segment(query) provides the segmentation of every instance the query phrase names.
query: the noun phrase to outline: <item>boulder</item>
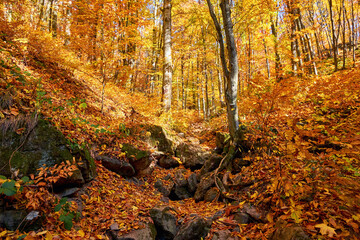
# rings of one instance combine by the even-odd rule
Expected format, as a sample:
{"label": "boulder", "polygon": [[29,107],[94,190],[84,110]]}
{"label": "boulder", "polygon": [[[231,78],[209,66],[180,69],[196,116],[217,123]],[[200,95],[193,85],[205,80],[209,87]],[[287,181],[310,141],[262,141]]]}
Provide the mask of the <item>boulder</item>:
{"label": "boulder", "polygon": [[205,239],[210,229],[208,222],[204,219],[198,216],[196,216],[191,220],[181,225],[180,229],[176,235],[174,239],[175,240],[198,240]]}
{"label": "boulder", "polygon": [[175,236],[177,232],[177,225],[176,227],[177,220],[174,214],[171,213],[169,207],[156,207],[150,210],[150,215],[152,219],[154,222],[157,232],[157,239],[172,240]]}
{"label": "boulder", "polygon": [[181,186],[177,184],[175,184],[175,187],[174,187],[172,192],[169,197],[170,199],[174,201],[177,200],[181,200],[191,198],[192,196],[188,191],[186,186]]}
{"label": "boulder", "polygon": [[216,132],[216,152],[220,154],[223,152],[230,140],[230,135],[228,133],[222,132]]}
{"label": "boulder", "polygon": [[134,146],[130,144],[123,144],[122,148],[122,152],[125,152],[126,156],[129,160],[130,164],[134,167],[135,171],[138,172],[142,171],[148,168],[150,165],[152,161],[150,158],[150,152],[139,149]]}
{"label": "boulder", "polygon": [[193,173],[188,177],[187,181],[188,189],[190,193],[195,193],[198,183],[196,174],[194,173]]}
{"label": "boulder", "polygon": [[135,170],[132,165],[124,160],[120,159],[113,158],[106,156],[99,156],[98,155],[97,160],[100,160],[103,166],[111,171],[112,171],[124,177],[130,177],[135,175]]}
{"label": "boulder", "polygon": [[204,152],[201,148],[200,146],[194,145],[187,143],[180,143],[176,149],[176,156],[180,158],[186,168],[190,168],[192,170],[200,169],[203,165],[205,161],[209,156],[210,155],[208,152]]}
{"label": "boulder", "polygon": [[172,157],[170,156],[165,155],[161,157],[160,157],[158,161],[158,165],[161,167],[165,168],[166,169],[175,168],[179,166],[180,165],[179,161],[178,161]]}
{"label": "boulder", "polygon": [[169,184],[166,184],[161,180],[160,179],[155,182],[154,186],[159,192],[163,194],[164,197],[169,197],[169,196],[171,193],[174,186],[174,182],[172,182],[171,180]]}
{"label": "boulder", "polygon": [[261,219],[261,213],[257,210],[255,206],[249,205],[251,204],[245,203],[247,204],[244,204],[242,211],[243,212],[249,215],[252,219],[256,221],[260,221]]}
{"label": "boulder", "polygon": [[251,222],[250,216],[246,213],[242,212],[238,212],[234,214],[234,221],[238,223],[239,224],[247,224]]}
{"label": "boulder", "polygon": [[219,166],[221,161],[224,158],[220,155],[216,154],[212,154],[205,162],[200,171],[200,176],[204,175],[206,173],[210,172],[214,170]]}
{"label": "boulder", "polygon": [[276,230],[275,231],[270,239],[275,240],[309,240],[310,238],[303,230],[299,225],[295,224],[288,224],[283,220],[279,220],[275,225]]}
{"label": "boulder", "polygon": [[[10,178],[13,171],[18,171],[18,177],[26,176],[37,173],[39,168],[44,166],[49,167],[59,164],[68,160],[72,163],[74,155],[78,167],[69,179],[60,179],[56,187],[73,187],[82,185],[85,182],[92,180],[96,173],[95,168],[95,164],[88,151],[84,150],[78,151],[73,155],[67,147],[67,141],[61,132],[54,127],[47,120],[38,120],[31,117],[23,117],[19,115],[17,118],[7,119],[0,120],[0,166],[7,166],[0,169],[0,174]],[[12,154],[11,163],[12,171],[10,171],[9,164],[9,160]],[[83,157],[77,157],[78,155]]]}
{"label": "boulder", "polygon": [[212,188],[210,189],[205,193],[204,197],[204,201],[207,202],[211,202],[217,199],[219,195],[219,190],[216,188]]}
{"label": "boulder", "polygon": [[171,154],[172,155],[174,154],[175,144],[169,137],[165,130],[160,126],[156,125],[145,125],[144,127],[146,131],[150,133],[151,134],[146,134],[145,141],[152,147],[160,151]]}
{"label": "boulder", "polygon": [[201,179],[200,183],[199,183],[195,193],[194,198],[196,202],[200,201],[203,199],[205,194],[215,183],[214,177],[212,172],[205,174]]}
{"label": "boulder", "polygon": [[174,177],[175,183],[179,186],[183,187],[187,186],[187,181],[184,175],[184,170],[180,169],[175,172]]}
{"label": "boulder", "polygon": [[216,232],[215,232],[213,237],[212,240],[228,240],[232,239],[231,236],[231,232],[228,230],[221,230]]}
{"label": "boulder", "polygon": [[28,213],[24,210],[4,210],[6,211],[0,212],[0,227],[3,227],[11,231],[16,231],[14,230],[19,229],[21,231],[33,231],[37,230],[41,228],[41,218],[39,212],[35,211]]}
{"label": "boulder", "polygon": [[115,238],[115,240],[155,240],[156,236],[157,233],[154,225],[152,224],[148,224],[144,227],[146,228],[138,229],[134,230],[128,233]]}

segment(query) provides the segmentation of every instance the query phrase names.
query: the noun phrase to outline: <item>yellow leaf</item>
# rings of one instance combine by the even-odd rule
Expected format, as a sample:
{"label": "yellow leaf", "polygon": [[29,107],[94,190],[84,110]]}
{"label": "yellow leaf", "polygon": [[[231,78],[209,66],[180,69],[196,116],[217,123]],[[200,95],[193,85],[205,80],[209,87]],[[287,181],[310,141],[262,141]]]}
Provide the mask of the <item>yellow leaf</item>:
{"label": "yellow leaf", "polygon": [[82,238],[83,236],[84,238],[85,234],[83,230],[79,230],[78,233]]}
{"label": "yellow leaf", "polygon": [[315,225],[315,227],[320,229],[320,233],[323,235],[328,235],[330,237],[334,237],[332,236],[336,235],[335,229],[328,226],[324,223],[320,224]]}
{"label": "yellow leaf", "polygon": [[7,231],[6,230],[0,233],[0,237],[2,237],[6,235]]}
{"label": "yellow leaf", "polygon": [[38,236],[46,234],[48,231],[47,230],[43,231],[35,234]]}

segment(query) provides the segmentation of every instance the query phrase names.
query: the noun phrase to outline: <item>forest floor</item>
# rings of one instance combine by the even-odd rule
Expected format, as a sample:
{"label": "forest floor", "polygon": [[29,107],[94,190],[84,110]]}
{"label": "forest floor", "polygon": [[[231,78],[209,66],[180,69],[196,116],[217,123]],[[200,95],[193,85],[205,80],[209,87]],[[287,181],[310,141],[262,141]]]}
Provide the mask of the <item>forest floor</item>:
{"label": "forest floor", "polygon": [[[243,189],[233,190],[232,195],[239,203],[236,207],[220,202],[197,202],[193,200],[170,201],[166,204],[176,209],[176,215],[182,217],[195,213],[201,216],[210,217],[220,210],[225,210],[225,214],[213,224],[208,239],[217,231],[228,229],[241,239],[268,239],[274,231],[277,220],[282,219],[290,223],[299,223],[307,233],[315,239],[356,239],[359,234],[360,214],[360,68],[349,68],[324,77],[285,78],[279,84],[260,77],[255,79],[239,100],[240,121],[249,129],[246,139],[254,145],[254,149],[244,157],[253,163],[241,170],[242,181],[254,181],[253,186]],[[226,131],[226,114],[222,113],[204,123],[195,112],[174,109],[171,113],[159,115],[161,107],[158,97],[137,93],[131,93],[110,83],[106,87],[104,115],[100,113],[101,83],[87,74],[88,70],[65,58],[66,53],[47,49],[45,42],[42,50],[24,55],[21,44],[10,44],[0,41],[1,74],[0,87],[2,92],[11,92],[15,100],[13,108],[0,112],[0,118],[38,111],[54,123],[73,144],[89,144],[93,151],[125,158],[118,149],[121,144],[130,143],[141,148],[146,146],[134,135],[127,136],[126,129],[146,123],[154,123],[162,126],[175,136],[180,132],[190,137],[200,140],[204,148],[211,149],[215,147],[215,131]],[[79,196],[82,200],[82,216],[71,230],[65,230],[59,219],[59,213],[50,208],[40,210],[46,213],[43,231],[26,233],[26,239],[107,239],[105,233],[114,222],[118,224],[121,232],[125,233],[141,227],[144,222],[150,221],[149,209],[162,203],[161,196],[154,188],[155,181],[169,174],[174,174],[175,169],[167,170],[157,167],[151,175],[139,177],[137,182],[130,181],[106,169],[96,161],[98,177],[86,187],[85,192]],[[265,213],[264,221],[243,225],[234,223],[232,212],[245,202],[250,203]],[[54,201],[51,193],[40,193],[36,188],[30,190],[26,198],[19,201],[24,205],[33,201]],[[0,238],[13,239],[24,235],[20,231],[11,232],[0,228]],[[38,200],[33,200],[37,196],[43,196]]]}

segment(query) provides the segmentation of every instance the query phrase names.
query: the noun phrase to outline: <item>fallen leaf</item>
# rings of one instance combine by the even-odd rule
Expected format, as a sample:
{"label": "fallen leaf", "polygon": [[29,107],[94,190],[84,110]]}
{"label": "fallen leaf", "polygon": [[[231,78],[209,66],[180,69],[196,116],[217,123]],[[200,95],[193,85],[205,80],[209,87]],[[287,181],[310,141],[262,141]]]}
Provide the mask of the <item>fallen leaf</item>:
{"label": "fallen leaf", "polygon": [[328,235],[330,237],[334,237],[332,236],[336,235],[335,229],[328,226],[324,223],[320,224],[315,225],[315,227],[320,229],[320,233],[323,235]]}

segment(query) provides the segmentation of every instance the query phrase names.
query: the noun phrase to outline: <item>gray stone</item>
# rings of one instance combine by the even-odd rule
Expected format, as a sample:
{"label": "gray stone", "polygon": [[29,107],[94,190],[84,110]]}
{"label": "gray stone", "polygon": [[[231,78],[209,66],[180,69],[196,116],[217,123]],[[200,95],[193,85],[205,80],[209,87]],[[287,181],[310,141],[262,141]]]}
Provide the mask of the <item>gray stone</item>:
{"label": "gray stone", "polygon": [[38,212],[33,211],[28,214],[25,210],[6,210],[2,212],[0,212],[0,227],[3,227],[11,231],[16,231],[14,230],[19,229],[21,231],[29,231],[36,230],[40,229],[41,225],[41,220]]}
{"label": "gray stone", "polygon": [[177,220],[174,214],[171,213],[169,207],[156,207],[150,210],[150,215],[152,219],[154,222],[157,232],[157,238],[159,239],[170,240],[174,239],[175,236],[177,232],[177,228],[176,224]]}
{"label": "gray stone", "polygon": [[175,240],[198,240],[205,239],[210,229],[209,226],[208,222],[204,219],[198,216],[195,217],[195,218],[189,221],[182,225],[181,226],[179,231],[176,235],[174,239]]}
{"label": "gray stone", "polygon": [[79,188],[76,187],[72,188],[68,188],[56,194],[61,198],[66,197],[69,197],[76,193],[81,189]]}
{"label": "gray stone", "polygon": [[130,163],[134,168],[136,172],[140,172],[148,168],[150,165],[152,161],[150,157],[150,152],[142,150],[130,144],[123,144],[122,151],[123,152],[125,152],[126,156],[129,160]]}
{"label": "gray stone", "polygon": [[170,199],[175,200],[181,200],[191,198],[192,196],[188,191],[186,186],[182,186],[175,184],[175,187],[173,189],[173,194],[170,195]]}
{"label": "gray stone", "polygon": [[187,186],[187,181],[184,175],[184,170],[180,169],[175,172],[174,177],[175,182],[178,186],[183,187]]}
{"label": "gray stone", "polygon": [[276,230],[275,231],[270,239],[273,240],[309,240],[310,238],[303,230],[299,225],[295,224],[293,224],[289,226],[288,225],[284,220],[279,220],[275,225]]}
{"label": "gray stone", "polygon": [[200,171],[200,176],[204,175],[204,174],[212,171],[216,169],[219,165],[223,157],[220,155],[216,154],[212,154],[205,162]]}
{"label": "gray stone", "polygon": [[204,197],[204,201],[207,202],[211,202],[217,199],[219,195],[219,190],[216,188],[212,188],[210,189],[205,193]]}
{"label": "gray stone", "polygon": [[134,230],[128,233],[121,236],[114,238],[117,240],[155,240],[156,236],[157,233],[154,225],[152,224],[147,224],[145,227],[145,228]]}
{"label": "gray stone", "polygon": [[[94,178],[96,173],[95,168],[95,164],[90,155],[86,155],[85,150],[76,150],[74,155],[71,152],[67,147],[67,141],[61,132],[51,125],[50,122],[43,120],[37,120],[31,117],[24,117],[19,115],[17,118],[9,119],[2,119],[0,122],[0,166],[7,166],[0,169],[0,174],[10,178],[12,174],[10,170],[8,162],[12,153],[11,166],[13,171],[18,171],[18,177],[27,176],[31,174],[37,174],[39,168],[44,166],[51,167],[66,161],[72,162],[75,155],[76,162],[75,163],[78,167],[70,177],[61,179],[54,184],[54,188],[59,188],[80,186],[84,183]],[[20,134],[16,133],[19,128],[25,128],[24,132]],[[16,149],[20,146],[23,146],[19,149]]]}
{"label": "gray stone", "polygon": [[97,160],[101,160],[103,166],[111,171],[112,171],[122,176],[126,177],[130,177],[135,175],[135,170],[132,165],[124,160],[113,158],[106,156],[99,156],[98,155]]}
{"label": "gray stone", "polygon": [[180,165],[178,161],[172,157],[170,156],[166,156],[166,155],[162,157],[161,156],[159,160],[158,159],[158,164],[159,166],[164,168],[167,169],[178,167]]}
{"label": "gray stone", "polygon": [[243,209],[242,211],[246,213],[254,219],[254,220],[259,221],[261,218],[261,213],[259,213],[257,209],[253,206],[247,203],[245,205],[244,203]]}
{"label": "gray stone", "polygon": [[204,196],[208,189],[210,189],[215,183],[214,177],[212,172],[205,174],[201,179],[200,183],[198,185],[197,189],[195,193],[194,198],[196,202],[201,201],[204,197]]}
{"label": "gray stone", "polygon": [[209,156],[209,153],[202,150],[200,146],[190,144],[186,143],[180,143],[176,149],[176,156],[180,158],[186,168],[190,168],[192,170],[200,169],[203,165],[205,161]]}
{"label": "gray stone", "polygon": [[242,212],[238,212],[234,214],[234,221],[240,224],[247,224],[251,222],[250,220],[250,216],[246,213]]}
{"label": "gray stone", "polygon": [[170,140],[170,138],[166,132],[161,126],[155,125],[147,125],[143,127],[152,135],[148,136],[148,134],[145,138],[145,141],[151,146],[159,151],[166,152],[164,153],[174,154],[175,144],[171,138]]}
{"label": "gray stone", "polygon": [[190,193],[194,193],[196,190],[198,184],[197,177],[195,173],[193,173],[188,177],[187,181],[188,185],[188,189]]}
{"label": "gray stone", "polygon": [[213,237],[212,240],[229,240],[231,237],[231,232],[228,230],[222,230],[215,232]]}
{"label": "gray stone", "polygon": [[165,185],[162,180],[161,181],[160,179],[155,182],[154,186],[159,192],[163,194],[164,197],[168,197],[170,194],[174,186],[174,183],[171,181],[169,184]]}

